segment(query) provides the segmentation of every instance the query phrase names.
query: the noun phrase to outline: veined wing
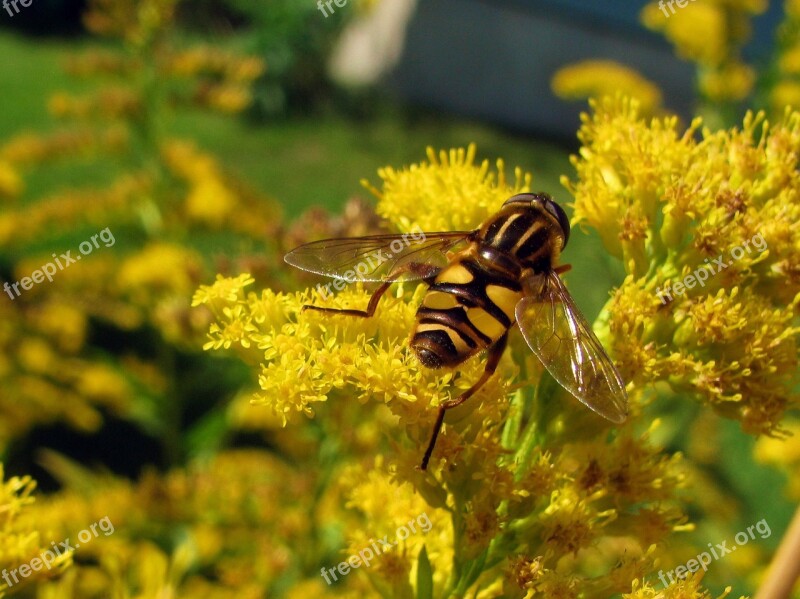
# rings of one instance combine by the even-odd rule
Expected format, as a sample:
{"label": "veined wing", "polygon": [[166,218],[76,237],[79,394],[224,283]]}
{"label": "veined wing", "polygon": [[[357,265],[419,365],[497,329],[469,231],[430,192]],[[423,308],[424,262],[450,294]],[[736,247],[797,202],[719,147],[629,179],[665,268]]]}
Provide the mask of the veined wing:
{"label": "veined wing", "polygon": [[384,281],[394,279],[396,274],[411,264],[424,265],[428,268],[408,269],[400,278],[407,280],[423,279],[434,275],[449,262],[445,252],[468,239],[472,232],[456,231],[450,232],[392,234],[322,240],[302,245],[286,254],[284,258],[288,264],[310,272],[352,282],[357,281]]}
{"label": "veined wing", "polygon": [[627,415],[627,396],[623,380],[586,320],[580,312],[558,274],[551,271],[544,274],[530,276],[523,284],[525,295],[515,308],[516,319],[527,343],[556,381],[588,407],[614,423],[622,423]]}

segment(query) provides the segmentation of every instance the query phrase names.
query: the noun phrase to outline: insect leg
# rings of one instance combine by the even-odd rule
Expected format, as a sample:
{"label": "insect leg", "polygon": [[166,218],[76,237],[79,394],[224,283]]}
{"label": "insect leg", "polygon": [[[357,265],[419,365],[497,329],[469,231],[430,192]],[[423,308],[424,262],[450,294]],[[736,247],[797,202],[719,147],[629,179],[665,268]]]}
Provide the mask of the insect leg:
{"label": "insect leg", "polygon": [[572,269],[572,265],[570,264],[564,264],[554,268],[553,271],[560,275],[561,274],[565,273]]}
{"label": "insect leg", "polygon": [[493,345],[489,347],[486,365],[484,371],[479,380],[466,391],[458,397],[444,402],[440,404],[436,420],[428,446],[426,450],[420,467],[422,471],[426,470],[439,433],[441,429],[445,413],[447,410],[459,405],[471,397],[494,374],[505,349],[507,344],[508,332],[505,332]]}
{"label": "insect leg", "polygon": [[331,308],[318,306],[307,304],[303,305],[302,310],[314,310],[323,312],[343,314],[368,318],[374,314],[380,299],[394,281],[388,280],[384,282],[373,292],[366,310],[349,309]]}
{"label": "insect leg", "polygon": [[372,317],[382,296],[388,289],[399,277],[408,272],[423,274],[423,280],[431,279],[437,273],[439,269],[423,263],[410,263],[399,268],[388,276],[386,280],[374,291],[371,297],[366,310],[331,308],[307,304],[302,307],[303,311],[309,309],[323,312],[343,314],[367,318]]}

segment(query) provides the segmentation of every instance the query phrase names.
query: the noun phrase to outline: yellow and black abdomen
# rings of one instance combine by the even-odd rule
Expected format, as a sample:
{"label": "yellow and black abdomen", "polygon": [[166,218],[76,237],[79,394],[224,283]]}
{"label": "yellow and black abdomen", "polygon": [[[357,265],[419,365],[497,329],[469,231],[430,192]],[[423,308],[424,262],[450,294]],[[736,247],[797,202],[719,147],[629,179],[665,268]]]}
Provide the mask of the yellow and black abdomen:
{"label": "yellow and black abdomen", "polygon": [[476,353],[487,348],[499,339],[515,323],[514,308],[523,295],[517,275],[488,261],[478,254],[473,247],[462,252],[445,268],[439,273],[431,284],[417,312],[416,326],[412,335],[411,346],[422,363],[429,368],[451,367],[459,364]]}

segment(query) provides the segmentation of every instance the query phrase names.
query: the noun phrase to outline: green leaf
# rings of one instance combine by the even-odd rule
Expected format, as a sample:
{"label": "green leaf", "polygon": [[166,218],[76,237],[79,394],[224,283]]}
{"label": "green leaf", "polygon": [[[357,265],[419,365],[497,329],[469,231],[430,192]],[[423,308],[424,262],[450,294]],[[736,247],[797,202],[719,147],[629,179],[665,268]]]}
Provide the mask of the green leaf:
{"label": "green leaf", "polygon": [[426,547],[424,545],[418,557],[417,582],[417,599],[433,599],[433,591],[432,568],[427,554]]}

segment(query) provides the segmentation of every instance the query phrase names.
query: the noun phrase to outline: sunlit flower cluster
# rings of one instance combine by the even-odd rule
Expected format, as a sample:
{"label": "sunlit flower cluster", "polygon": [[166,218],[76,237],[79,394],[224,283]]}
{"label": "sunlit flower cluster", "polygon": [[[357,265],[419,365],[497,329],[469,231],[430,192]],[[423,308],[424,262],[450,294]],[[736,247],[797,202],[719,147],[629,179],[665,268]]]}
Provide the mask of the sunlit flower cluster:
{"label": "sunlit flower cluster", "polygon": [[[797,336],[800,331],[794,324],[800,290],[798,254],[800,250],[797,153],[800,142],[800,115],[792,112],[776,123],[768,123],[762,115],[748,114],[741,129],[715,132],[702,128],[699,119],[682,133],[675,118],[655,119],[648,123],[639,117],[636,102],[609,98],[594,104],[596,114],[584,117],[580,137],[584,147],[574,161],[579,178],[564,182],[575,196],[575,222],[596,227],[608,252],[622,260],[628,276],[606,306],[604,325],[605,339],[619,357],[624,378],[646,386],[665,380],[676,393],[697,396],[723,415],[740,420],[744,429],[752,433],[776,433],[783,413],[796,404]],[[715,266],[701,286],[699,279],[679,293],[673,289],[689,275],[721,259],[726,268]],[[761,251],[736,251],[757,235],[764,241]]]}
{"label": "sunlit flower cluster", "polygon": [[[69,489],[33,502],[29,495],[34,485],[30,479],[11,479],[3,485],[5,551],[2,565],[15,568],[37,554],[51,542],[69,538],[104,517],[113,525],[113,532],[99,535],[76,550],[74,563],[69,553],[48,576],[56,580],[38,582],[39,596],[72,599],[118,595],[126,597],[208,597],[222,599],[272,597],[279,589],[283,576],[296,580],[296,588],[314,589],[314,595],[322,598],[340,595],[327,593],[317,565],[338,559],[326,535],[335,535],[349,516],[341,511],[332,512],[314,504],[315,474],[298,471],[258,450],[224,451],[209,461],[200,460],[187,467],[172,470],[164,474],[145,473],[136,484],[110,475],[93,474],[57,456],[48,457],[48,467],[68,484]],[[326,504],[344,505],[343,488],[329,488]],[[315,574],[306,580],[297,580],[297,566]],[[304,542],[316,533],[320,536],[317,545]],[[56,578],[57,569],[67,571]]]}
{"label": "sunlit flower cluster", "polygon": [[514,182],[507,182],[505,178],[505,167],[502,159],[498,159],[495,172],[491,169],[489,161],[484,159],[479,165],[475,164],[476,148],[474,144],[468,147],[437,152],[431,147],[426,150],[428,161],[397,170],[392,167],[383,167],[378,173],[383,182],[383,189],[379,190],[365,180],[361,183],[380,200],[375,211],[401,231],[409,231],[416,225],[426,231],[473,230],[493,212],[506,199],[514,194],[530,191],[531,175],[518,168],[514,169]]}
{"label": "sunlit flower cluster", "polygon": [[[14,570],[40,556],[43,551],[50,548],[49,538],[55,538],[56,529],[44,525],[36,519],[37,505],[35,507],[33,493],[37,483],[28,476],[5,478],[3,467],[0,463],[0,521],[0,530],[3,540],[0,550],[0,567],[14,585],[14,580],[6,570]],[[53,560],[50,569],[30,569],[27,580],[17,573],[17,579],[27,583],[35,583],[54,577],[72,564],[72,554],[64,553]],[[0,589],[0,596],[5,596],[8,582],[4,581]]]}
{"label": "sunlit flower cluster", "polygon": [[[244,273],[238,277],[222,277],[197,291],[192,304],[209,308],[214,315],[205,349],[234,351],[260,373],[249,418],[240,402],[233,417],[273,433],[281,424],[293,432],[272,437],[290,456],[316,450],[320,467],[342,474],[338,482],[349,489],[350,506],[358,512],[351,518],[342,559],[425,511],[432,520],[431,530],[424,536],[412,538],[375,562],[375,567],[352,574],[337,583],[344,593],[358,589],[362,596],[403,597],[432,590],[434,595],[497,597],[605,597],[628,591],[635,598],[655,596],[652,585],[639,582],[653,575],[659,560],[670,557],[666,539],[691,527],[681,508],[678,492],[688,480],[680,455],[663,453],[651,439],[660,422],[632,424],[609,436],[607,426],[557,386],[543,384],[533,391],[542,371],[519,336],[512,334],[511,349],[502,360],[497,374],[467,403],[449,413],[427,474],[417,468],[435,416],[435,406],[469,387],[484,368],[481,357],[470,359],[456,373],[422,368],[406,345],[425,286],[403,283],[381,300],[375,318],[366,319],[302,309],[306,303],[336,308],[364,308],[370,293],[355,284],[327,298],[313,292],[248,291],[254,280]],[[399,230],[418,225],[427,230],[472,229],[512,194],[530,188],[530,177],[518,170],[514,185],[505,182],[500,161],[497,175],[488,173],[488,162],[477,163],[474,147],[437,152],[428,149],[428,160],[404,169],[381,168],[382,187],[368,186],[379,198],[377,210]],[[670,590],[670,597],[708,597],[694,578]],[[645,378],[633,376],[633,413],[638,416]],[[609,337],[613,351],[622,345]],[[307,427],[318,432],[308,441]],[[631,361],[619,355],[623,367]]]}
{"label": "sunlit flower cluster", "polygon": [[126,377],[117,369],[107,364],[93,363],[80,356],[84,346],[87,323],[85,313],[76,306],[55,299],[43,302],[34,307],[20,304],[19,300],[13,302],[4,294],[0,301],[0,384],[4,390],[0,398],[0,447],[7,448],[11,441],[24,435],[37,425],[46,425],[59,421],[78,430],[95,431],[102,425],[104,412],[122,416],[131,413],[131,393]]}

